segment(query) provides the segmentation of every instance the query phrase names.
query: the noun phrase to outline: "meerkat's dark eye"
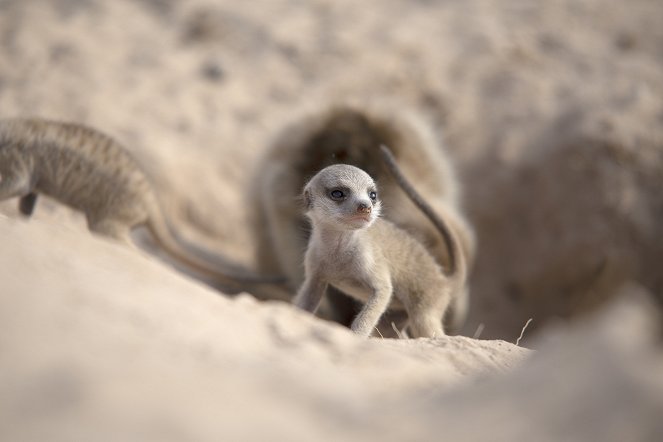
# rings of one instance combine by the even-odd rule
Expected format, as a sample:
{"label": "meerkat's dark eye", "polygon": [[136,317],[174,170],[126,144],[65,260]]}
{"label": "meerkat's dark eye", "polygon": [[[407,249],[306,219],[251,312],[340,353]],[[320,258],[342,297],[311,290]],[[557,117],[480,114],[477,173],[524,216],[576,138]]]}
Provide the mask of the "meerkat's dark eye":
{"label": "meerkat's dark eye", "polygon": [[369,198],[373,201],[375,201],[377,198],[377,193],[375,191],[371,191],[370,193],[369,191]]}
{"label": "meerkat's dark eye", "polygon": [[333,189],[330,193],[331,198],[335,200],[339,200],[343,199],[345,195],[343,191],[336,189],[334,191]]}

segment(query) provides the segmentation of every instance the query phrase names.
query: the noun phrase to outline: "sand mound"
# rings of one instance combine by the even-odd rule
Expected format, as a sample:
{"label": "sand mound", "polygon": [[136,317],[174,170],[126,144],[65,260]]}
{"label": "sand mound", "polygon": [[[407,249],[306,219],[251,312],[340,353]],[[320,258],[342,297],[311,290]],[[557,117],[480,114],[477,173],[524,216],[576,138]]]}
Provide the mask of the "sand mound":
{"label": "sand mound", "polygon": [[[365,340],[336,325],[326,323],[279,303],[259,303],[245,295],[232,301],[174,273],[168,266],[114,243],[43,223],[0,220],[1,268],[0,353],[2,399],[0,403],[0,437],[4,440],[312,440],[427,440],[442,436],[457,440],[515,440],[536,434],[538,440],[649,440],[661,431],[659,412],[663,403],[663,386],[658,375],[663,367],[661,353],[650,350],[654,327],[641,304],[623,306],[573,333],[552,332],[536,356],[510,374],[503,374],[522,364],[530,351],[503,341],[481,341],[458,336],[432,340]],[[642,294],[632,288],[624,295],[642,301]]]}

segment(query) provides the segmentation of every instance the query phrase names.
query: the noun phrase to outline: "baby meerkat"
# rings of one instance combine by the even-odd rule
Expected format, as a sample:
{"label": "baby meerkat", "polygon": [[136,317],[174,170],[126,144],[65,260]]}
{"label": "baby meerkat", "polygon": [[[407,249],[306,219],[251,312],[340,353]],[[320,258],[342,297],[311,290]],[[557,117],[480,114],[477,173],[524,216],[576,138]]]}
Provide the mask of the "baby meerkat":
{"label": "baby meerkat", "polygon": [[[382,217],[403,229],[424,245],[440,266],[448,268],[450,264],[449,249],[430,219],[415,205],[390,173],[379,149],[381,144],[389,146],[403,171],[426,198],[429,205],[446,223],[459,240],[463,257],[468,267],[472,265],[476,249],[473,228],[465,218],[460,205],[460,181],[456,178],[453,165],[443,145],[424,118],[415,113],[382,106],[337,105],[302,118],[285,127],[271,145],[253,179],[254,233],[257,242],[256,259],[260,272],[285,274],[293,291],[299,287],[304,279],[303,261],[309,237],[310,221],[303,215],[298,197],[307,181],[319,171],[328,166],[341,163],[355,166],[365,171],[379,183],[383,202]],[[347,299],[331,288],[328,299],[332,306],[320,315],[347,325],[355,314],[355,305],[348,305]],[[460,295],[449,311],[449,330],[458,330],[466,317],[468,295]],[[386,323],[383,332],[388,332],[392,328]]]}
{"label": "baby meerkat", "polygon": [[252,284],[275,284],[283,282],[283,278],[269,277],[247,274],[226,274],[186,251],[178,241],[165,220],[152,187],[134,159],[120,144],[97,130],[77,124],[56,122],[40,119],[9,119],[0,121],[0,201],[19,196],[19,211],[29,217],[34,210],[38,193],[43,193],[85,214],[90,231],[130,244],[130,230],[140,225],[146,225],[159,245],[168,253],[191,269],[230,289],[237,290],[250,289]]}
{"label": "baby meerkat", "polygon": [[[314,313],[329,285],[365,303],[364,307],[352,322],[351,329],[359,335],[369,336],[387,308],[405,310],[408,316],[409,332],[412,337],[438,337],[444,335],[442,319],[452,300],[458,297],[466,276],[466,265],[458,243],[443,221],[430,209],[426,210],[448,245],[451,265],[446,274],[425,247],[408,233],[386,220],[379,218],[381,206],[376,183],[366,172],[354,166],[339,164],[325,167],[305,185],[303,196],[313,228],[305,256],[305,279],[293,302],[302,309]],[[383,148],[386,161],[398,180],[404,180],[388,150]],[[406,181],[407,194],[411,195],[417,205],[426,205]]]}

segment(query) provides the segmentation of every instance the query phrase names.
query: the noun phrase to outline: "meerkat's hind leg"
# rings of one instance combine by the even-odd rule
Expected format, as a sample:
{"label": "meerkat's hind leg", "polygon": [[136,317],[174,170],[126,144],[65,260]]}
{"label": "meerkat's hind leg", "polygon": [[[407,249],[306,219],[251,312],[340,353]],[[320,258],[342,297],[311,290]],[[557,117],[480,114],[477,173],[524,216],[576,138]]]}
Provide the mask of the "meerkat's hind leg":
{"label": "meerkat's hind leg", "polygon": [[443,314],[449,303],[448,294],[447,299],[442,302],[437,301],[436,305],[430,305],[430,302],[421,302],[424,300],[419,296],[412,296],[410,302],[404,303],[408,314],[408,327],[410,334],[413,338],[421,338],[419,337],[431,338],[445,336],[444,330],[442,324],[442,320]]}
{"label": "meerkat's hind leg", "polygon": [[445,335],[442,325],[442,319],[431,312],[421,312],[414,315],[409,322],[409,331],[413,338],[418,338],[422,337],[427,338],[433,338],[440,337]]}
{"label": "meerkat's hind leg", "polygon": [[33,214],[34,210],[37,200],[38,195],[34,192],[31,192],[26,195],[22,196],[19,201],[19,210],[22,215],[29,217]]}
{"label": "meerkat's hind leg", "polygon": [[351,330],[358,335],[367,337],[371,335],[373,331],[376,327],[381,317],[387,309],[391,301],[392,293],[392,289],[391,285],[386,285],[375,290],[373,294],[368,300],[351,324]]}
{"label": "meerkat's hind leg", "polygon": [[459,333],[467,318],[469,307],[469,294],[466,286],[459,290],[456,296],[451,302],[449,308],[445,314],[444,323],[449,331],[454,334]]}

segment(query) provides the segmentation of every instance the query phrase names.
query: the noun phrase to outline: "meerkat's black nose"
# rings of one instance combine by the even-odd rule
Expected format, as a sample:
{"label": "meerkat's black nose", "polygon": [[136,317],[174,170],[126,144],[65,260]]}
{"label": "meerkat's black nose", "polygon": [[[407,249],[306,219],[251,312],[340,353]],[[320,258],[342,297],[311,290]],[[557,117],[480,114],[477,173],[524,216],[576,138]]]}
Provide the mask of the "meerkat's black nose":
{"label": "meerkat's black nose", "polygon": [[368,205],[364,203],[361,203],[358,205],[357,212],[364,213],[371,213],[372,209],[371,206]]}

